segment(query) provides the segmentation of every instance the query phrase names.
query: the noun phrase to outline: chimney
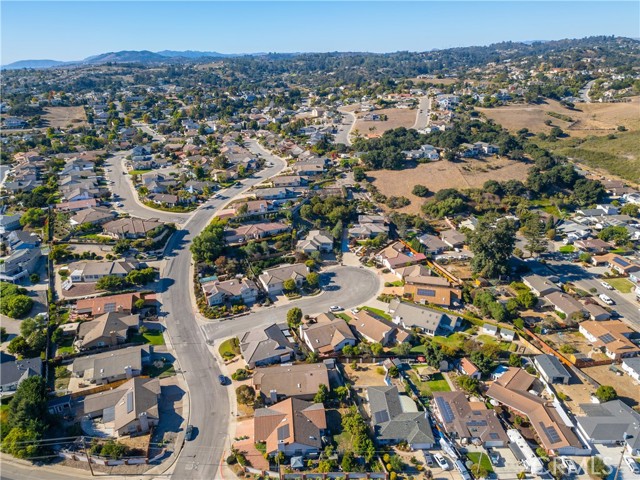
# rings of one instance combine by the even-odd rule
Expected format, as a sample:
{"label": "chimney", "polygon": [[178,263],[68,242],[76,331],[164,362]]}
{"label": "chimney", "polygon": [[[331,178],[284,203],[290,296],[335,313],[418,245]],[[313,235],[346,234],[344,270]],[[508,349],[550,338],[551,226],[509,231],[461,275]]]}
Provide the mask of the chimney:
{"label": "chimney", "polygon": [[127,379],[131,379],[133,376],[132,372],[132,368],[130,365],[126,365],[124,369],[125,373]]}
{"label": "chimney", "polygon": [[117,345],[117,332],[115,331],[110,331],[110,345]]}
{"label": "chimney", "polygon": [[149,421],[146,412],[142,412],[138,418],[139,418],[140,426],[140,430],[141,432],[145,432],[149,430]]}

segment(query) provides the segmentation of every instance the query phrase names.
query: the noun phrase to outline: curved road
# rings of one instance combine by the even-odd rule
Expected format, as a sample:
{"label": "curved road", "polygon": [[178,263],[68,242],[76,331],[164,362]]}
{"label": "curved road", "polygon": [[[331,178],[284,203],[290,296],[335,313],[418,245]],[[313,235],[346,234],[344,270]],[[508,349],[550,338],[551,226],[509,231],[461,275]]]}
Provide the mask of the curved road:
{"label": "curved road", "polygon": [[339,107],[338,111],[343,114],[347,116],[347,122],[343,121],[339,127],[338,132],[335,137],[335,143],[340,143],[349,146],[351,145],[350,135],[354,127],[356,120],[356,116],[354,112],[346,111]]}

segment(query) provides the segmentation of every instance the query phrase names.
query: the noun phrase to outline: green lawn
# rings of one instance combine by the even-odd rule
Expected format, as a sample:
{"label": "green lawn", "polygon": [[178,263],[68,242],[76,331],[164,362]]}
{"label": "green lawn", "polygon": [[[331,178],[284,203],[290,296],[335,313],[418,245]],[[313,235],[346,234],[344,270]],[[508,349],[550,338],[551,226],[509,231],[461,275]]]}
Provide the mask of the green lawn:
{"label": "green lawn", "polygon": [[147,170],[130,170],[128,173],[131,175],[142,175],[152,171],[149,169]]}
{"label": "green lawn", "polygon": [[155,345],[165,345],[165,342],[163,334],[160,330],[150,330],[144,333],[139,333],[131,335],[129,342],[140,343]]}
{"label": "green lawn", "polygon": [[475,464],[479,463],[489,473],[493,472],[493,468],[487,454],[479,452],[468,452],[467,455],[468,459]]}
{"label": "green lawn", "polygon": [[630,293],[635,286],[628,280],[624,278],[613,278],[606,281],[614,288],[622,293]]}
{"label": "green lawn", "polygon": [[463,344],[468,337],[458,332],[446,337],[442,336],[434,336],[431,340],[436,343],[440,345],[445,345],[457,348],[462,350]]}
{"label": "green lawn", "polygon": [[337,316],[341,318],[346,322],[348,323],[351,321],[352,317],[351,317],[345,313],[338,313]]}
{"label": "green lawn", "polygon": [[7,419],[8,412],[9,406],[8,404],[0,404],[0,424],[5,423]]}
{"label": "green lawn", "polygon": [[153,365],[148,365],[143,368],[143,375],[147,375],[153,378],[163,378],[172,376],[176,375],[175,369],[172,363],[164,362],[163,367],[157,367]]}
{"label": "green lawn", "polygon": [[363,310],[366,310],[383,318],[389,320],[391,320],[391,316],[385,312],[383,310],[367,306],[362,307]]}
{"label": "green lawn", "polygon": [[559,252],[564,253],[571,253],[575,251],[575,247],[572,245],[564,245],[559,248]]}
{"label": "green lawn", "polygon": [[70,354],[74,353],[73,342],[73,337],[66,337],[68,338],[64,338],[61,342],[57,344],[56,355],[69,354]]}
{"label": "green lawn", "polygon": [[385,282],[385,287],[400,287],[404,286],[404,282],[401,280],[397,280],[399,281],[389,282]]}
{"label": "green lawn", "polygon": [[237,338],[233,337],[226,340],[219,346],[219,351],[220,355],[224,358],[232,358],[239,354],[240,354],[239,342]]}
{"label": "green lawn", "polygon": [[421,396],[429,397],[433,396],[433,392],[442,391],[449,391],[451,390],[446,380],[441,373],[436,373],[430,376],[430,381],[422,381],[415,370],[410,370],[408,373],[411,381],[417,388],[420,392]]}

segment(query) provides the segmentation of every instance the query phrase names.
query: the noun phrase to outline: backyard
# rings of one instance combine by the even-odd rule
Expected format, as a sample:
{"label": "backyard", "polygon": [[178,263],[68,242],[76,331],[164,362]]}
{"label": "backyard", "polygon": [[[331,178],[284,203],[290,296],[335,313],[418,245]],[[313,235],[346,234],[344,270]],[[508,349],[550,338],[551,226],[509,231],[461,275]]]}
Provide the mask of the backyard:
{"label": "backyard", "polygon": [[419,366],[415,366],[407,372],[411,381],[416,387],[420,391],[420,395],[426,397],[433,397],[433,392],[444,391],[451,391],[451,389],[443,374],[439,372],[430,375],[429,380],[425,381],[421,380],[419,375],[415,368],[420,368]]}

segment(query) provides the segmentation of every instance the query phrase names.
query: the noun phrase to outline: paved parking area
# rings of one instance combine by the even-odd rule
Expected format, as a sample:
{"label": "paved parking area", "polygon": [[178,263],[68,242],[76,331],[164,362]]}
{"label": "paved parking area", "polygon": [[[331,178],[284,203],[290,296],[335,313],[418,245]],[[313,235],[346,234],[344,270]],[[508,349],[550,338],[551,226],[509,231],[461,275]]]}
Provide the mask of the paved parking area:
{"label": "paved parking area", "polygon": [[518,460],[513,453],[508,447],[503,448],[495,448],[494,450],[499,453],[502,459],[498,466],[494,466],[494,470],[500,480],[516,480],[518,474],[525,470],[520,464]]}

